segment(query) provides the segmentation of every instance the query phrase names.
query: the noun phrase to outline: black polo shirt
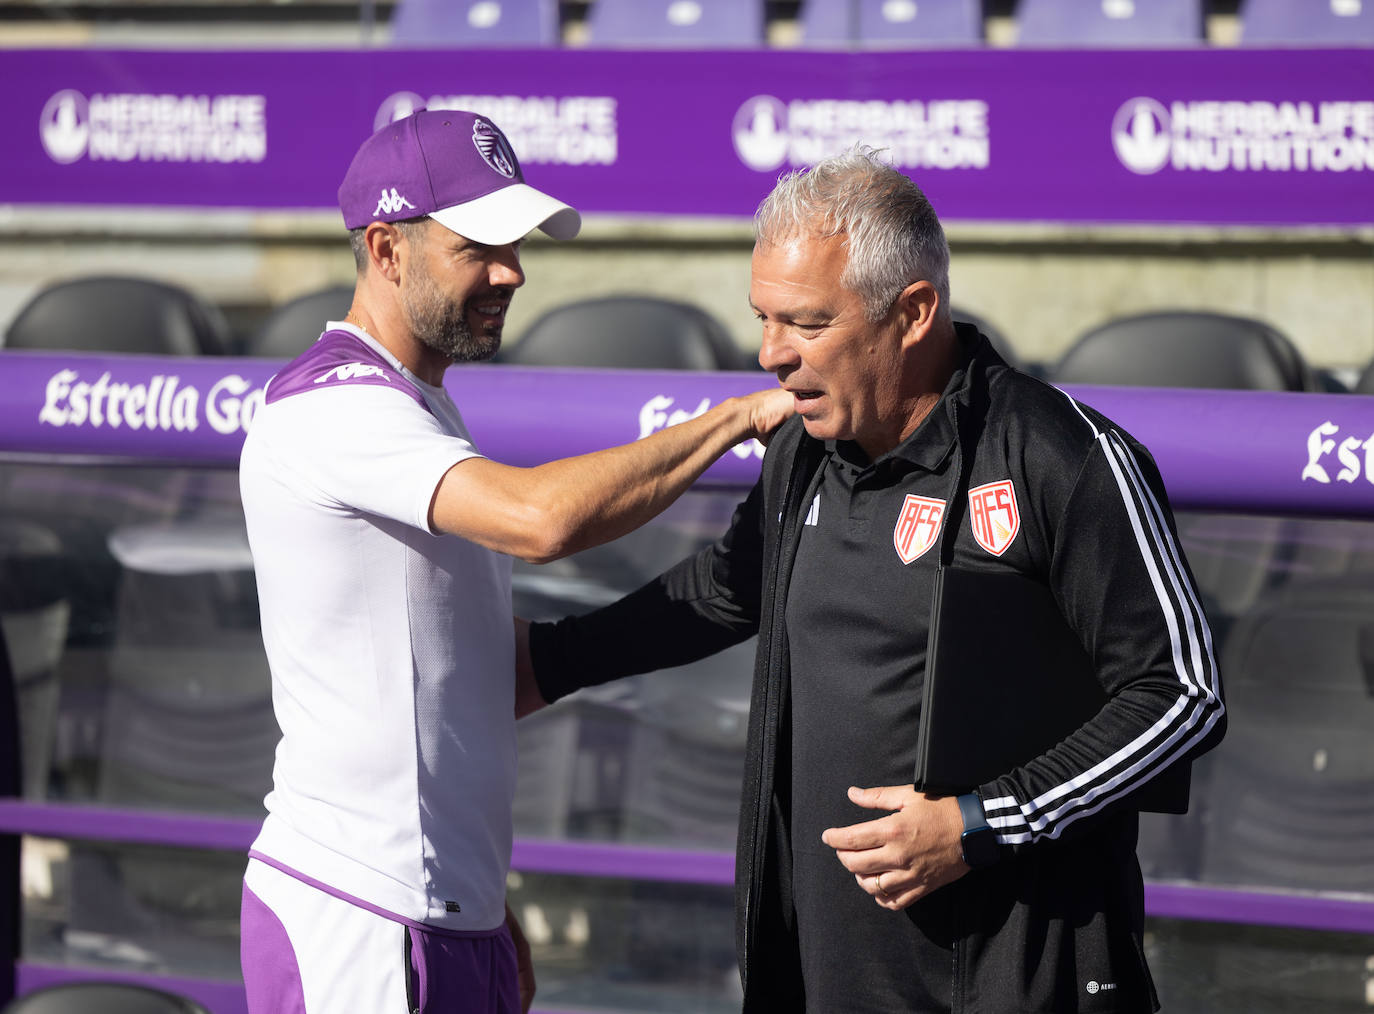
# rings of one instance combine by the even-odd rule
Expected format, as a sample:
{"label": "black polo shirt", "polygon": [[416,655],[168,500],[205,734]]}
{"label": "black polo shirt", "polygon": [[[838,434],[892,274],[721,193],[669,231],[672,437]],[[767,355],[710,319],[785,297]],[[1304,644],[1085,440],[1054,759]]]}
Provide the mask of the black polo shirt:
{"label": "black polo shirt", "polygon": [[[802,529],[785,615],[791,667],[791,827],[794,897],[808,1004],[812,1010],[914,1011],[947,1009],[951,991],[952,945],[939,894],[900,914],[879,908],[821,840],[823,830],[883,816],[849,803],[846,789],[912,783],[931,596],[943,521],[954,485],[954,431],[944,401],[904,443],[872,463],[854,442],[834,442]],[[866,967],[853,967],[856,954]]]}

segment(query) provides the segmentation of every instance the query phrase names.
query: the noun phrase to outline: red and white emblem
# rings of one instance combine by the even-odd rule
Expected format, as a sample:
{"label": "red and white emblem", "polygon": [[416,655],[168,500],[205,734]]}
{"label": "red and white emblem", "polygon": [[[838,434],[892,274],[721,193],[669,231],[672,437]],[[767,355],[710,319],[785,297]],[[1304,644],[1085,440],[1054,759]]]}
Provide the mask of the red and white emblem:
{"label": "red and white emblem", "polygon": [[894,547],[903,564],[910,564],[926,552],[937,540],[946,506],[945,500],[906,494],[893,534]]}
{"label": "red and white emblem", "polygon": [[1015,539],[1019,531],[1019,512],[1012,480],[1003,480],[971,489],[969,493],[969,509],[972,532],[979,545],[994,556],[1001,556]]}

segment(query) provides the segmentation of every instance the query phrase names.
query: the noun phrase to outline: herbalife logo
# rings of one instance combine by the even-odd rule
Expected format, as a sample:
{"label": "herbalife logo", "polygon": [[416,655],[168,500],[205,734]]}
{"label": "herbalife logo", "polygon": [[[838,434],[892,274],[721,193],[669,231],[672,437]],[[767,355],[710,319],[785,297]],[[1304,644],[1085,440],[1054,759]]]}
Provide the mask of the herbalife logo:
{"label": "herbalife logo", "polygon": [[1168,161],[1171,147],[1169,114],[1162,104],[1150,98],[1132,98],[1119,109],[1114,119],[1112,129],[1112,143],[1118,158],[1130,171],[1143,175],[1153,174],[1161,170]]}
{"label": "herbalife logo", "polygon": [[565,95],[555,98],[546,95],[436,94],[425,96],[407,90],[390,94],[379,106],[374,120],[374,130],[421,110],[467,110],[503,126],[499,137],[474,132],[474,141],[483,157],[502,175],[513,179],[520,165],[548,164],[586,166],[615,165],[618,155],[617,99],[609,96]]}
{"label": "herbalife logo", "polygon": [[64,90],[52,96],[45,106],[40,118],[40,136],[45,149],[52,160],[62,164],[69,164],[79,159],[85,154],[89,136],[89,108],[85,96],[73,90]]}
{"label": "herbalife logo", "polygon": [[50,160],[67,165],[86,157],[89,161],[200,163],[258,163],[264,161],[267,151],[266,97],[259,95],[193,95],[126,93],[95,94],[88,97],[70,88],[53,94],[40,113],[39,137]]}
{"label": "herbalife logo", "polygon": [[1166,107],[1154,98],[1138,97],[1126,101],[1114,115],[1110,137],[1117,157],[1129,171],[1142,175],[1154,174],[1166,168],[1184,172],[1345,172],[1374,170],[1374,101],[1202,101],[1174,100]]}
{"label": "herbalife logo", "polygon": [[737,154],[747,167],[759,171],[772,171],[782,165],[786,158],[790,139],[786,131],[787,109],[782,102],[771,96],[756,96],[746,101],[737,111],[732,127],[732,138]]}
{"label": "herbalife logo", "polygon": [[374,119],[374,131],[408,116],[427,107],[425,99],[416,93],[408,91],[401,91],[388,96],[379,107]]}
{"label": "herbalife logo", "polygon": [[373,216],[378,216],[384,214],[390,215],[405,209],[414,210],[414,206],[393,187],[389,191],[385,188],[382,189],[379,201],[373,212]]}
{"label": "herbalife logo", "polygon": [[786,164],[794,167],[811,165],[860,141],[882,150],[894,165],[909,168],[954,169],[987,169],[990,158],[990,136],[987,103],[981,99],[862,101],[844,99],[792,100],[786,103],[770,94],[748,98],[738,109],[730,126],[734,149],[742,163],[757,172],[771,172]]}

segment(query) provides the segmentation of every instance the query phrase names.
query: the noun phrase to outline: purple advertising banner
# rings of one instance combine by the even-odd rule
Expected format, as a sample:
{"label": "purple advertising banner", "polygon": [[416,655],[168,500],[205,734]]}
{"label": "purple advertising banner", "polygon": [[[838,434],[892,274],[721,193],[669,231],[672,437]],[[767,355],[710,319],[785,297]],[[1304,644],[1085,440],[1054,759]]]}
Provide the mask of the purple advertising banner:
{"label": "purple advertising banner", "polygon": [[[1093,387],[1069,387],[1070,393],[1107,414],[1152,449],[1177,508],[1374,519],[1374,397],[1356,395]],[[233,468],[267,381],[281,364],[268,360],[57,355],[0,351],[0,453],[114,457]],[[772,385],[768,374],[548,369],[482,365],[451,369],[445,381],[483,451],[496,460],[524,466],[638,439],[701,412],[720,399]],[[705,475],[708,485],[746,486],[756,479],[764,448],[753,441],[734,447]]]}
{"label": "purple advertising banner", "polygon": [[355,148],[374,128],[419,106],[476,109],[505,128],[533,183],[592,213],[748,216],[779,174],[860,141],[882,148],[926,189],[941,216],[949,220],[1360,225],[1374,222],[1374,58],[1365,50],[1197,50],[972,50],[848,53],[777,51],[209,51],[9,50],[4,57],[6,159],[0,162],[0,203],[326,209],[334,206],[336,189]]}

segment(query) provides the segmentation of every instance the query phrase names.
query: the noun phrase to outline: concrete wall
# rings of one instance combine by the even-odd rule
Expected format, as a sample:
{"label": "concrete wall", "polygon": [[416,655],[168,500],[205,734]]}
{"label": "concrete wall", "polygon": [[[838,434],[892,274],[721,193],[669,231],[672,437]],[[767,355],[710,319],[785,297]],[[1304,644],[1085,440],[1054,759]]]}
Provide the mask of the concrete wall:
{"label": "concrete wall", "polygon": [[[952,302],[987,319],[1030,362],[1053,362],[1080,332],[1114,316],[1155,309],[1207,309],[1263,318],[1290,336],[1313,366],[1354,373],[1374,359],[1374,230],[1234,230],[960,224],[948,223],[952,249]],[[34,291],[48,282],[87,273],[143,274],[182,284],[222,307],[239,330],[249,329],[271,306],[308,291],[353,279],[353,265],[341,225],[333,214],[276,214],[75,209],[22,210],[0,208],[0,332]],[[514,341],[544,309],[588,296],[631,292],[657,294],[696,303],[720,317],[743,348],[757,348],[757,327],[747,303],[751,234],[742,221],[622,220],[592,217],[577,242],[561,245],[537,236],[527,243],[523,259],[530,280],[514,302],[507,334]]]}

